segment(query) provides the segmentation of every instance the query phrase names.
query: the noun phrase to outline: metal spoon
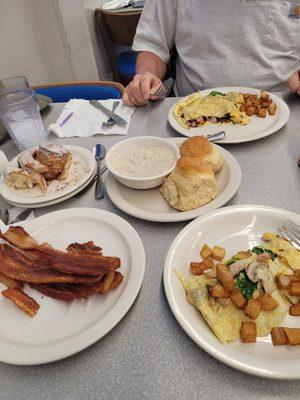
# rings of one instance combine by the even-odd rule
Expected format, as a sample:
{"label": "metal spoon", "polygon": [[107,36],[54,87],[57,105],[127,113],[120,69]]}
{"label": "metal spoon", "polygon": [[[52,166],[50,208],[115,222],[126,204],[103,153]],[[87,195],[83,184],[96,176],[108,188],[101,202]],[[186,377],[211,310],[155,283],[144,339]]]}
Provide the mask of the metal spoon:
{"label": "metal spoon", "polygon": [[9,224],[8,223],[9,217],[9,213],[7,208],[2,208],[0,212],[0,218],[5,225]]}
{"label": "metal spoon", "polygon": [[210,134],[206,136],[209,141],[215,141],[219,140],[224,139],[226,135],[225,131],[221,131],[219,132],[215,132],[217,133]]}
{"label": "metal spoon", "polygon": [[[109,127],[115,124],[115,121],[111,118],[110,117],[107,121],[102,123],[102,127]],[[115,101],[113,104],[112,111],[113,112],[115,111],[119,104],[119,101]]]}
{"label": "metal spoon", "polygon": [[104,197],[105,193],[104,185],[101,174],[101,161],[105,158],[106,152],[106,151],[105,147],[101,144],[96,144],[93,150],[94,155],[95,159],[97,162],[97,178],[95,190],[95,196],[97,199],[101,199]]}

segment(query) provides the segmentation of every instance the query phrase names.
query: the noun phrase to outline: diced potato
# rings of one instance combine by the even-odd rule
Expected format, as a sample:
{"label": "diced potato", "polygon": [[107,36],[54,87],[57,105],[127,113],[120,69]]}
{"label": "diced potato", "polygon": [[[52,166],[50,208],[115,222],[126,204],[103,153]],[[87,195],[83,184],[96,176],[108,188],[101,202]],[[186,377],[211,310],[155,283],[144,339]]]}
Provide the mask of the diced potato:
{"label": "diced potato", "polygon": [[300,282],[300,276],[292,275],[290,277],[291,284],[295,282]]}
{"label": "diced potato", "polygon": [[272,236],[273,236],[271,233],[267,232],[263,234],[262,239],[263,241],[268,242],[272,240]]}
{"label": "diced potato", "polygon": [[281,345],[286,345],[287,343],[287,338],[283,328],[279,327],[274,327],[276,328],[272,328],[271,333],[272,341],[274,346]]}
{"label": "diced potato", "polygon": [[257,115],[261,118],[265,118],[266,116],[266,109],[264,108],[260,108],[257,113]]}
{"label": "diced potato", "polygon": [[287,339],[288,344],[293,345],[300,345],[300,328],[283,328]]}
{"label": "diced potato", "polygon": [[211,288],[210,291],[211,296],[214,297],[219,298],[219,297],[223,298],[227,298],[230,297],[230,292],[223,287],[222,285],[218,284],[217,284]]}
{"label": "diced potato", "polygon": [[255,114],[256,110],[257,109],[253,106],[250,106],[245,108],[245,112],[247,116],[251,116]]}
{"label": "diced potato", "polygon": [[241,327],[241,337],[243,342],[246,343],[252,343],[256,342],[257,334],[256,324],[253,322],[242,322]]}
{"label": "diced potato", "polygon": [[265,91],[261,91],[261,97],[264,101],[265,100],[269,99],[269,94]]}
{"label": "diced potato", "polygon": [[248,316],[253,319],[256,319],[259,315],[261,311],[261,302],[257,299],[253,299],[253,298],[249,300],[245,308],[244,309],[244,313]]}
{"label": "diced potato", "polygon": [[220,261],[225,257],[225,249],[222,248],[218,246],[215,246],[213,247],[212,258],[217,260]]}
{"label": "diced potato", "polygon": [[276,282],[278,287],[280,290],[285,289],[289,289],[291,286],[291,275],[278,275],[276,278]]}
{"label": "diced potato", "polygon": [[247,302],[246,298],[242,295],[240,291],[236,289],[237,290],[232,291],[230,296],[233,302],[239,309],[243,309],[246,306]]}
{"label": "diced potato", "polygon": [[261,307],[263,311],[271,311],[277,307],[278,307],[279,304],[278,303],[271,295],[272,294],[265,293],[264,295],[259,298],[259,299],[261,303]]}
{"label": "diced potato", "polygon": [[232,274],[231,274],[226,266],[222,264],[218,264],[216,268],[217,268],[217,278],[223,286],[226,289],[231,291],[234,287],[234,280]]}
{"label": "diced potato", "polygon": [[273,103],[269,106],[268,111],[270,115],[275,115],[277,109],[277,105],[274,103]]}
{"label": "diced potato", "polygon": [[204,259],[211,256],[213,251],[208,245],[204,244],[204,245],[201,250],[200,253],[200,254]]}
{"label": "diced potato", "polygon": [[209,257],[204,260],[200,262],[191,262],[190,266],[191,268],[192,273],[195,275],[201,275],[203,274],[205,270],[211,269],[214,265],[214,262],[211,257]]}
{"label": "diced potato", "polygon": [[292,282],[291,284],[290,293],[291,295],[296,296],[300,296],[300,282]]}
{"label": "diced potato", "polygon": [[272,104],[272,100],[265,100],[261,102],[261,107],[264,108],[268,109],[271,104]]}
{"label": "diced potato", "polygon": [[300,277],[300,269],[295,269],[294,272],[294,276],[299,277]]}
{"label": "diced potato", "polygon": [[300,314],[300,300],[298,303],[291,306],[290,305],[289,313],[290,315],[295,316],[299,316]]}

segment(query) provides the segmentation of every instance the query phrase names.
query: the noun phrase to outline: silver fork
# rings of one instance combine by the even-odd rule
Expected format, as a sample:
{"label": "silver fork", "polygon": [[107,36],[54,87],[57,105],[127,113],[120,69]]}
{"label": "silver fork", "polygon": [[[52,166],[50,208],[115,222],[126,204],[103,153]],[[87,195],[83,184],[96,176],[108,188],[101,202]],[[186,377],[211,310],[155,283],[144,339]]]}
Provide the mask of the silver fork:
{"label": "silver fork", "polygon": [[294,247],[300,250],[300,227],[292,221],[286,218],[281,222],[279,227],[277,228],[281,235],[290,242],[294,245]]}
{"label": "silver fork", "polygon": [[158,88],[151,96],[158,97],[156,98],[166,97],[169,93],[170,95],[170,89],[172,88],[173,84],[173,79],[171,78],[169,78],[161,84]]}

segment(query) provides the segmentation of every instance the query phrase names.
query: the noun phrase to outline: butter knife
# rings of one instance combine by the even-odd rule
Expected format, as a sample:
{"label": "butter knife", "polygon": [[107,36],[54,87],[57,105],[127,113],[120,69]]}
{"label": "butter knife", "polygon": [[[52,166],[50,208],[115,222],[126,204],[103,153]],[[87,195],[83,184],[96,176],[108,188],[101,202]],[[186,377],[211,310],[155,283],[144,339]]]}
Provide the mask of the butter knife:
{"label": "butter knife", "polygon": [[89,103],[96,108],[100,110],[109,117],[114,120],[116,124],[123,126],[127,125],[127,121],[126,121],[122,118],[102,105],[99,101],[94,100],[90,100]]}
{"label": "butter knife", "polygon": [[23,211],[12,221],[11,222],[10,224],[13,224],[26,220],[29,216],[33,210],[32,208],[28,208]]}

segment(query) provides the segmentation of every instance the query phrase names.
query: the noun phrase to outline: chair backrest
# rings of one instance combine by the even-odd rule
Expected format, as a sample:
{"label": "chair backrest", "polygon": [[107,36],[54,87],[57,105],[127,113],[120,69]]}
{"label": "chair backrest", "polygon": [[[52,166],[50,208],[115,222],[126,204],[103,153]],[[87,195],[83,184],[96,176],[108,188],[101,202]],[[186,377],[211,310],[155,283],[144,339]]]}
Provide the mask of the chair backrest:
{"label": "chair backrest", "polygon": [[[104,41],[108,39],[113,43],[119,45],[127,46],[131,46],[135,35],[137,26],[141,15],[141,11],[125,12],[111,12],[104,10],[100,9],[96,9],[95,14],[96,22],[103,36]],[[105,35],[103,35],[103,30],[107,31]]]}
{"label": "chair backrest", "polygon": [[55,102],[66,102],[73,98],[91,100],[91,99],[102,100],[112,98],[121,99],[124,89],[124,88],[120,83],[114,82],[109,82],[97,81],[95,82],[77,82],[55,83],[40,85],[32,87],[37,94],[41,94],[49,97]]}

